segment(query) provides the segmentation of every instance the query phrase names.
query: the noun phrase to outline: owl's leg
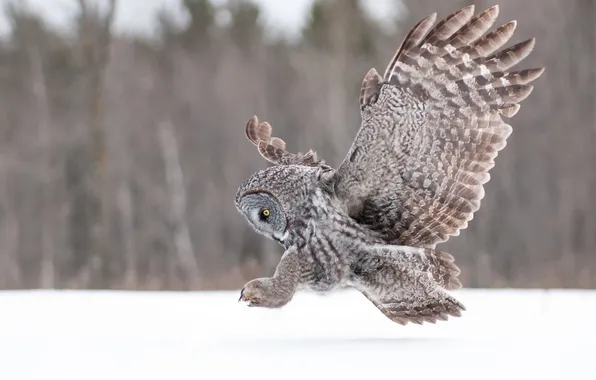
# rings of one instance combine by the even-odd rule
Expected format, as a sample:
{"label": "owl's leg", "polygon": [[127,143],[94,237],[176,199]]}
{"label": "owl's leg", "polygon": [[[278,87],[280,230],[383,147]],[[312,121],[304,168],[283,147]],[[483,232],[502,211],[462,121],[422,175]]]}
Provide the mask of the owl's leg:
{"label": "owl's leg", "polygon": [[292,299],[301,280],[302,274],[302,257],[299,251],[294,248],[289,248],[282,257],[273,276],[269,278],[259,278],[250,281],[242,288],[239,301],[243,301],[247,302],[249,306],[257,307],[278,308],[284,306]]}

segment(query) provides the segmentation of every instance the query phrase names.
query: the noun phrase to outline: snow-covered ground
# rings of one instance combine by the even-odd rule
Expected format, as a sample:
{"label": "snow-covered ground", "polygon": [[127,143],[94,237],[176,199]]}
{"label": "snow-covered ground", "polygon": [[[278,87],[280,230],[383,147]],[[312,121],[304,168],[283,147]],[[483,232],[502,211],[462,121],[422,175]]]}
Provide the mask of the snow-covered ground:
{"label": "snow-covered ground", "polygon": [[371,379],[472,379],[476,380],[593,379],[596,360],[596,291],[482,290],[460,290],[453,293],[468,307],[463,317],[431,325],[397,325],[388,320],[359,293],[349,291],[323,296],[301,293],[285,308],[278,310],[250,308],[237,303],[239,292],[136,292],[42,291],[0,292],[0,380],[68,380],[227,379]]}

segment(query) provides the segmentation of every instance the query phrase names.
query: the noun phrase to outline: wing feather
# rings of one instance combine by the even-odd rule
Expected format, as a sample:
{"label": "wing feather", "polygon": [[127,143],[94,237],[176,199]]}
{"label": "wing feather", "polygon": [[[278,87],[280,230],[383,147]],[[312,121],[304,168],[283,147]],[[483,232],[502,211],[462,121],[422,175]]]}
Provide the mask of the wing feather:
{"label": "wing feather", "polygon": [[449,15],[442,20],[438,22],[436,26],[430,31],[427,37],[421,42],[423,44],[427,43],[431,45],[436,45],[448,39],[452,36],[465,25],[468,23],[474,14],[475,7],[473,4],[456,11]]}
{"label": "wing feather", "polygon": [[349,152],[335,174],[335,190],[350,216],[384,235],[389,243],[417,246],[432,246],[460,233],[478,209],[496,157],[505,146],[513,128],[502,119],[517,114],[521,103],[533,90],[531,83],[543,73],[543,68],[507,71],[528,56],[534,47],[535,39],[530,39],[502,49],[512,36],[517,23],[511,20],[489,33],[497,18],[500,8],[494,6],[475,16],[472,5],[451,14],[434,26],[436,13],[426,17],[413,27],[388,65],[382,78],[372,69],[363,80],[361,99],[362,125]]}

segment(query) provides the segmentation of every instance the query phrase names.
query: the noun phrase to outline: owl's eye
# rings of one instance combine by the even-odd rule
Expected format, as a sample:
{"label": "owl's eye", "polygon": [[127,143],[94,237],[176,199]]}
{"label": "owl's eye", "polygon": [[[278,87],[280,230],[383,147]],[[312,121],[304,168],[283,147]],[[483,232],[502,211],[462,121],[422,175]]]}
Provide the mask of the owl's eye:
{"label": "owl's eye", "polygon": [[262,219],[267,219],[270,215],[270,210],[266,208],[262,210],[261,209],[260,215]]}

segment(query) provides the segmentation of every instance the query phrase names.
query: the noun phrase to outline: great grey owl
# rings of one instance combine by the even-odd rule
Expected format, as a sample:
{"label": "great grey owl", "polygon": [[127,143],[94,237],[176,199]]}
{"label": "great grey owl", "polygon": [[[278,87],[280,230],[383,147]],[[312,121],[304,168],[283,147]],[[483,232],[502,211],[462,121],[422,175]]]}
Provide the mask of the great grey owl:
{"label": "great grey owl", "polygon": [[432,322],[459,315],[466,308],[447,291],[461,287],[453,256],[435,249],[436,244],[458,235],[479,208],[495,157],[505,146],[512,129],[503,119],[512,117],[533,88],[530,84],[544,72],[542,68],[507,71],[530,54],[536,41],[532,38],[501,50],[513,33],[517,22],[511,21],[486,34],[496,20],[499,8],[495,6],[475,16],[472,5],[451,14],[435,25],[436,13],[426,17],[413,27],[381,76],[374,68],[364,78],[360,93],[361,126],[350,149],[338,169],[327,166],[312,150],[304,154],[289,153],[284,141],[271,135],[272,127],[253,116],[246,125],[246,135],[263,157],[274,165],[255,173],[241,185],[236,194],[235,205],[256,231],[282,244],[286,249],[272,277],[251,280],[243,288],[239,299],[253,306],[275,308],[285,306],[299,289],[323,292],[349,287],[357,289],[387,317],[398,324]]}

